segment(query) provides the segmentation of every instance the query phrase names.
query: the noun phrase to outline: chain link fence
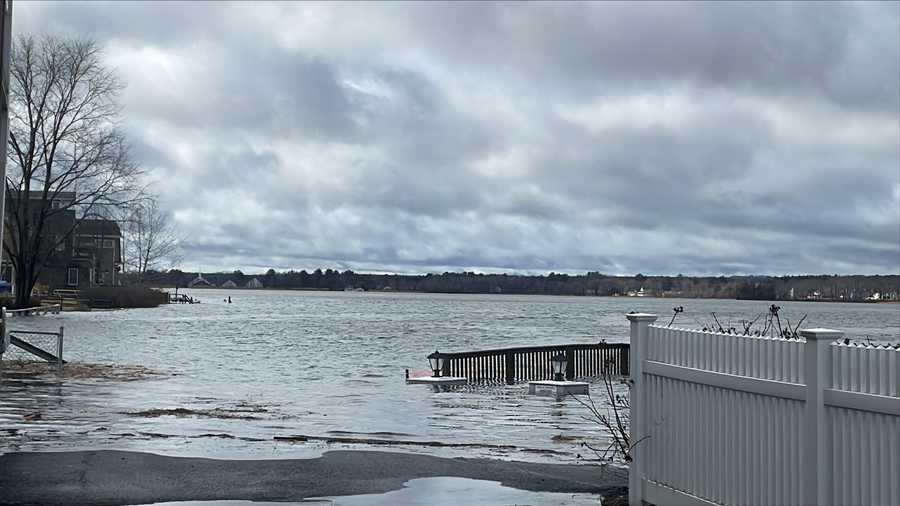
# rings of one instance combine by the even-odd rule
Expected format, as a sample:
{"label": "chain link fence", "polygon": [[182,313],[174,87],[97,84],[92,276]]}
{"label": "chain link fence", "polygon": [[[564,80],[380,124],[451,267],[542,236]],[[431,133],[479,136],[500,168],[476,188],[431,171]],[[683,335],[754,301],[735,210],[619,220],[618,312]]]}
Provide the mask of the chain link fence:
{"label": "chain link fence", "polygon": [[59,332],[48,332],[9,330],[4,337],[4,342],[0,347],[0,359],[5,362],[20,363],[45,362],[61,369],[65,362],[62,358],[63,346],[63,330],[61,326]]}

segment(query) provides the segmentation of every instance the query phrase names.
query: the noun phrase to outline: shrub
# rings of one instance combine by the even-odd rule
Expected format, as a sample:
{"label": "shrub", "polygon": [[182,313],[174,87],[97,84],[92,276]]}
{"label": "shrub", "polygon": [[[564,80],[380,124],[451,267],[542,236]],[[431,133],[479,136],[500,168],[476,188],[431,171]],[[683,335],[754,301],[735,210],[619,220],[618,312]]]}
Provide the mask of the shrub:
{"label": "shrub", "polygon": [[32,297],[26,305],[21,307],[17,307],[15,303],[15,298],[13,294],[8,293],[0,294],[0,306],[5,307],[9,310],[18,309],[22,309],[30,307],[36,307],[41,305],[40,298]]}
{"label": "shrub", "polygon": [[81,290],[79,298],[85,300],[89,306],[95,307],[133,308],[152,307],[168,303],[168,294],[158,290],[140,286],[129,286],[127,287],[97,287]]}

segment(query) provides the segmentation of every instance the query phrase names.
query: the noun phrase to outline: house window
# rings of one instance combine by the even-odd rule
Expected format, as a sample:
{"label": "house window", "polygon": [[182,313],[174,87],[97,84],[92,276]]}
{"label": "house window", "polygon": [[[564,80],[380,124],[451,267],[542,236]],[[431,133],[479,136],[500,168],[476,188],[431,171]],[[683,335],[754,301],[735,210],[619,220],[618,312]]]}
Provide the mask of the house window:
{"label": "house window", "polygon": [[114,241],[111,239],[105,239],[103,242],[103,248],[107,249],[111,249],[114,248]]}
{"label": "house window", "polygon": [[67,286],[78,286],[78,268],[74,267],[70,267],[67,271]]}
{"label": "house window", "polygon": [[102,244],[102,240],[98,238],[99,239],[94,239],[94,246],[99,249],[100,248]]}

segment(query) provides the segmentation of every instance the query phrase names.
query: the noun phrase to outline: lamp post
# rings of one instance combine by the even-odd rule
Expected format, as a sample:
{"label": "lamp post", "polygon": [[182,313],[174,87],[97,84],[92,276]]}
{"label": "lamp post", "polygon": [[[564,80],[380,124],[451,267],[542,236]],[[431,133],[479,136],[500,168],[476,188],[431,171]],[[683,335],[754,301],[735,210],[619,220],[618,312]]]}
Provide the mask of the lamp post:
{"label": "lamp post", "polygon": [[469,380],[464,377],[451,376],[442,374],[446,371],[449,371],[448,355],[436,351],[426,357],[433,376],[415,374],[412,378],[407,370],[406,380],[407,384],[428,384],[432,386],[435,392],[443,391],[448,387],[461,385],[465,385]]}
{"label": "lamp post", "polygon": [[564,381],[565,377],[565,373],[567,366],[567,356],[563,353],[559,353],[550,359],[552,367],[553,375],[553,379],[556,381]]}
{"label": "lamp post", "polygon": [[585,382],[566,379],[566,375],[569,359],[573,359],[573,366],[576,364],[574,355],[564,352],[560,352],[550,358],[553,376],[553,380],[535,380],[529,381],[528,393],[534,395],[541,389],[541,396],[548,390],[552,392],[553,396],[559,401],[568,395],[588,395],[589,384]]}
{"label": "lamp post", "polygon": [[427,356],[431,370],[433,371],[433,377],[440,377],[445,364],[446,358],[440,352],[436,350],[435,352]]}

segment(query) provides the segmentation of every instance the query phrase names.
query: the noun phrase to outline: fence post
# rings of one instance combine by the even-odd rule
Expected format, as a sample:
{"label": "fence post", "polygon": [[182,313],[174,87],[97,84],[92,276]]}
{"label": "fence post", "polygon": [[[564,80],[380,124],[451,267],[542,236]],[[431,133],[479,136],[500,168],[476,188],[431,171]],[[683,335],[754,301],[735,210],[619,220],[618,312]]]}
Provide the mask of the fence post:
{"label": "fence post", "polygon": [[505,379],[507,384],[514,384],[516,376],[515,371],[515,357],[514,352],[510,351],[506,351],[504,356],[505,364]]}
{"label": "fence post", "polygon": [[831,358],[829,354],[829,347],[832,342],[843,337],[843,332],[834,329],[801,329],[800,334],[807,339],[804,351],[804,370],[806,386],[806,393],[803,424],[801,466],[802,472],[801,503],[805,505],[831,505],[831,497],[828,491],[831,483],[830,471],[831,453],[824,399],[824,390],[831,387]]}
{"label": "fence post", "polygon": [[57,367],[58,371],[62,371],[63,365],[63,349],[64,327],[60,325],[59,332],[57,342]]}
{"label": "fence post", "polygon": [[575,353],[573,348],[565,348],[565,355],[567,360],[567,364],[565,374],[565,379],[568,381],[572,381],[575,377]]}
{"label": "fence post", "polygon": [[630,313],[626,315],[630,323],[630,360],[629,369],[631,382],[630,401],[630,430],[631,454],[632,460],[629,466],[629,506],[642,506],[643,498],[642,484],[644,460],[642,456],[642,439],[646,434],[646,424],[643,418],[645,405],[642,381],[642,369],[649,324],[657,320],[657,314]]}
{"label": "fence post", "polygon": [[4,307],[0,307],[0,360],[2,357],[9,345],[6,329],[7,318],[5,305]]}

